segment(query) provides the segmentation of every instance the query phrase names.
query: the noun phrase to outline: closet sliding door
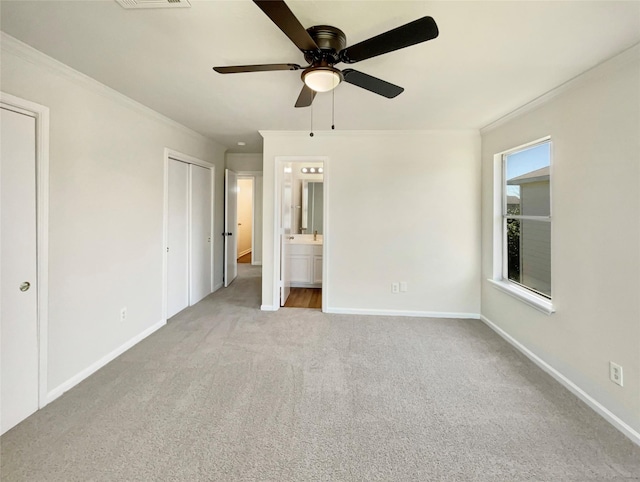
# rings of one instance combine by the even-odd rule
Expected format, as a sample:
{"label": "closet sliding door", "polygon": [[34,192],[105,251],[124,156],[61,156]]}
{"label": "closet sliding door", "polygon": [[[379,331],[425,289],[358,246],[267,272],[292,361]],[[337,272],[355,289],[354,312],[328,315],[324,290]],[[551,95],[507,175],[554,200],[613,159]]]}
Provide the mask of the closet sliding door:
{"label": "closet sliding door", "polygon": [[188,306],[195,304],[212,292],[212,220],[213,205],[212,190],[212,173],[211,169],[169,158],[168,162],[167,263],[167,318],[170,318]]}
{"label": "closet sliding door", "polygon": [[171,317],[188,306],[189,302],[189,194],[189,164],[184,163],[173,159],[169,159],[168,174],[168,236],[167,259],[167,318]]}
{"label": "closet sliding door", "polygon": [[190,285],[190,304],[193,305],[208,295],[212,292],[212,265],[211,240],[212,232],[211,223],[212,219],[211,170],[195,165],[190,165],[191,179],[191,235],[190,244],[191,262]]}

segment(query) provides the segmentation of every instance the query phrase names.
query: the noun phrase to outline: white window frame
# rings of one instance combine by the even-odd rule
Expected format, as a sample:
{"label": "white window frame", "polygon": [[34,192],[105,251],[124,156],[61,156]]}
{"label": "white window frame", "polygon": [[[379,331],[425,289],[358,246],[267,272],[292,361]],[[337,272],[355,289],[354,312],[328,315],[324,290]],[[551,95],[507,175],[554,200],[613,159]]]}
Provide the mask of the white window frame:
{"label": "white window frame", "polygon": [[[546,137],[527,143],[499,153],[494,156],[494,200],[493,259],[493,277],[488,280],[494,287],[516,298],[546,314],[554,313],[555,309],[552,303],[553,292],[551,298],[508,278],[508,256],[506,231],[508,219],[533,220],[552,223],[552,213],[546,216],[507,215],[506,168],[506,159],[508,155],[546,143],[551,142],[551,136]],[[550,173],[550,187],[554,181]],[[552,165],[552,153],[551,151],[550,167]]]}

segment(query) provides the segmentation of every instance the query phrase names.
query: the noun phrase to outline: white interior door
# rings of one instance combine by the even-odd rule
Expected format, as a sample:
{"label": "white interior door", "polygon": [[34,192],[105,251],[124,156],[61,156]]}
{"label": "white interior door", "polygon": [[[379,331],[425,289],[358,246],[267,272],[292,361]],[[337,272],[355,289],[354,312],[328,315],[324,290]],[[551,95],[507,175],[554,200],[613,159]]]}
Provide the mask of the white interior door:
{"label": "white interior door", "polygon": [[289,251],[292,227],[293,180],[292,171],[289,165],[289,168],[284,168],[283,174],[282,193],[281,220],[281,237],[280,276],[281,288],[280,305],[284,306],[289,296],[291,287],[290,250]]}
{"label": "white interior door", "polygon": [[168,234],[167,257],[167,318],[171,317],[189,305],[189,164],[169,158],[168,173]]}
{"label": "white interior door", "polygon": [[212,279],[212,252],[211,248],[212,226],[212,194],[211,173],[210,169],[191,164],[190,168],[191,192],[191,209],[190,264],[190,282],[189,299],[191,306],[213,292]]}
{"label": "white interior door", "polygon": [[225,259],[224,270],[224,287],[228,287],[237,275],[237,224],[238,220],[237,209],[237,173],[226,168],[225,173],[225,215],[224,244]]}
{"label": "white interior door", "polygon": [[0,308],[0,433],[4,433],[38,409],[38,347],[36,237],[36,121],[33,117],[2,108],[0,122],[1,129],[0,172],[0,267],[0,287],[1,291]]}

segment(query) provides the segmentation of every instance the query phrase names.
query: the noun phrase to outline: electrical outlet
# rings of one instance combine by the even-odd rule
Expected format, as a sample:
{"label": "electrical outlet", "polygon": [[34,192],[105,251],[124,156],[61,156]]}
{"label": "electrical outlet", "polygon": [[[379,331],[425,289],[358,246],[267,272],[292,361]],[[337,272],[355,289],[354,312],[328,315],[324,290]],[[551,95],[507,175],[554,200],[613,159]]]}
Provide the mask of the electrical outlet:
{"label": "electrical outlet", "polygon": [[120,310],[120,321],[122,322],[126,321],[127,315],[127,309],[128,308],[124,307]]}
{"label": "electrical outlet", "polygon": [[400,292],[407,292],[408,290],[408,286],[406,281],[401,281],[400,284]]}
{"label": "electrical outlet", "polygon": [[611,361],[610,362],[610,380],[618,385],[622,387],[623,385],[623,368],[619,365]]}
{"label": "electrical outlet", "polygon": [[398,282],[392,282],[392,293],[399,293],[400,291],[400,286]]}

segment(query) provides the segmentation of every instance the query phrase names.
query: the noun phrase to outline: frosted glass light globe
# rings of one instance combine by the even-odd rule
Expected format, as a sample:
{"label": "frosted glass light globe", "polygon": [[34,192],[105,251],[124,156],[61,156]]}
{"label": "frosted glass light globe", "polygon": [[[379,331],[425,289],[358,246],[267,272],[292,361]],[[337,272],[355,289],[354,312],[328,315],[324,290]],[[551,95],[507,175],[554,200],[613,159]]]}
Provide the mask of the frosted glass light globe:
{"label": "frosted glass light globe", "polygon": [[339,71],[330,67],[319,67],[315,68],[311,68],[303,74],[303,80],[309,88],[317,92],[326,92],[332,90],[340,83],[342,79]]}

